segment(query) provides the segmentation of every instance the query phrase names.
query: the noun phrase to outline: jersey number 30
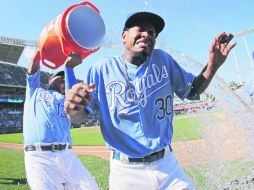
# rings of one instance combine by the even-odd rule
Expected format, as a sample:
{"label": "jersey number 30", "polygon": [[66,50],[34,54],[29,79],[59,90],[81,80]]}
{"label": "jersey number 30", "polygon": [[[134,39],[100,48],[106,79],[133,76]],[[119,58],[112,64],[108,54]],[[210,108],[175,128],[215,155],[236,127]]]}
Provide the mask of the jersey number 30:
{"label": "jersey number 30", "polygon": [[172,101],[172,96],[170,95],[166,96],[168,97],[163,98],[161,97],[156,99],[155,102],[155,106],[157,106],[159,111],[158,110],[158,114],[156,116],[157,119],[161,120],[165,118],[167,116],[172,114],[171,107],[173,102]]}

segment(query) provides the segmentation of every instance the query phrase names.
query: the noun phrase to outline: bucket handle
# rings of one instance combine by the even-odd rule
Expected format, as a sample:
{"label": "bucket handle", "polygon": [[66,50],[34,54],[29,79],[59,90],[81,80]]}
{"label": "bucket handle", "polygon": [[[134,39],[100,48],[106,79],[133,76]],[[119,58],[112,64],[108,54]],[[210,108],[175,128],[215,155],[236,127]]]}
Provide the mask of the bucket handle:
{"label": "bucket handle", "polygon": [[43,64],[44,65],[51,69],[56,69],[57,68],[55,64],[51,62],[46,59],[45,60],[44,53],[43,49],[44,48],[40,49],[39,50],[40,59]]}
{"label": "bucket handle", "polygon": [[83,2],[78,5],[88,5],[89,6],[99,13],[100,13],[99,9],[94,5],[92,3],[85,1],[87,2]]}
{"label": "bucket handle", "polygon": [[64,19],[65,18],[67,14],[68,14],[70,10],[77,6],[82,5],[89,6],[94,9],[94,10],[100,14],[100,12],[98,8],[96,6],[89,2],[85,1],[86,2],[81,2],[83,3],[73,5],[66,9],[63,15]]}

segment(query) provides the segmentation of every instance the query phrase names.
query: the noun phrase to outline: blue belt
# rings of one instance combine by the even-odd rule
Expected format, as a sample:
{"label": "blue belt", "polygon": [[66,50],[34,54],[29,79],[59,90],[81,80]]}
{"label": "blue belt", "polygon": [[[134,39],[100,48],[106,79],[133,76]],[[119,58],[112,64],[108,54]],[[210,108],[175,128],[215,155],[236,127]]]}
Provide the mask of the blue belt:
{"label": "blue belt", "polygon": [[[129,162],[133,162],[146,163],[150,163],[158,160],[164,157],[165,151],[165,149],[163,149],[157,152],[155,152],[142,158],[133,158],[129,157],[127,158]],[[116,151],[115,151],[113,152],[113,156],[112,158],[116,160],[121,160],[121,155],[120,157],[121,153]],[[171,145],[168,145],[169,147],[170,152],[172,152],[173,151]]]}

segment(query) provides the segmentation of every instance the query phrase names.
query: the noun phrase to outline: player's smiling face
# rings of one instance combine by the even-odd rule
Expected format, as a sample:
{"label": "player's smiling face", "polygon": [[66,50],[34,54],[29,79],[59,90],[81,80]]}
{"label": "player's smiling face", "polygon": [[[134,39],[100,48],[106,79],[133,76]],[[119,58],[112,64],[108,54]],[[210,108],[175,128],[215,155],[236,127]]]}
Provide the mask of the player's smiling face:
{"label": "player's smiling face", "polygon": [[127,50],[132,52],[137,53],[145,54],[146,56],[150,55],[152,51],[154,48],[156,36],[156,32],[154,26],[148,23],[137,23],[132,27],[123,32],[122,37],[123,37],[123,41]]}

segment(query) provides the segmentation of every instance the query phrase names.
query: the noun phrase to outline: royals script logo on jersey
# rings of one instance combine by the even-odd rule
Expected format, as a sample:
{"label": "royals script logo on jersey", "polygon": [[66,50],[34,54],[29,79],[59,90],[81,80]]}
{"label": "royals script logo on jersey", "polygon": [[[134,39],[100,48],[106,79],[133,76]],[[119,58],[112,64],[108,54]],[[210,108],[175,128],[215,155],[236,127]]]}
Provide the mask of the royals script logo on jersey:
{"label": "royals script logo on jersey", "polygon": [[143,107],[147,106],[148,98],[150,96],[170,82],[170,80],[166,80],[167,82],[166,81],[162,79],[166,79],[169,78],[169,74],[167,70],[165,65],[161,67],[161,68],[154,64],[152,64],[151,67],[150,72],[146,75],[142,77],[135,80],[134,85],[132,88],[128,88],[130,87],[125,83],[127,82],[116,81],[109,83],[106,87],[106,93],[110,95],[111,99],[110,106],[109,104],[110,111],[113,111],[116,107],[116,105],[121,105],[119,111],[118,109],[118,114],[125,113],[135,108],[139,105]]}
{"label": "royals script logo on jersey", "polygon": [[54,97],[49,91],[43,90],[39,92],[38,96],[37,101],[43,101],[45,102],[47,106],[49,106],[53,103]]}
{"label": "royals script logo on jersey", "polygon": [[57,92],[51,92],[47,90],[43,90],[38,93],[38,95],[37,102],[41,102],[39,101],[45,102],[46,105],[54,107],[55,113],[61,117],[65,118],[66,117],[67,117],[65,112],[64,109],[64,96],[61,94]]}

